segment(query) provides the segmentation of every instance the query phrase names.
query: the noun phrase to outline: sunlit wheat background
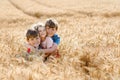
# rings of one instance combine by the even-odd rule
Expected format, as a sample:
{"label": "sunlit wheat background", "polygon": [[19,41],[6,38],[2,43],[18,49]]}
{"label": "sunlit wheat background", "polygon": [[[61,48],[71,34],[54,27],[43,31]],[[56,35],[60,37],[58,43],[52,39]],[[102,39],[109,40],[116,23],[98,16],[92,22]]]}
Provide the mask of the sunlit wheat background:
{"label": "sunlit wheat background", "polygon": [[[120,0],[1,0],[0,3],[0,80],[120,80]],[[59,46],[59,50],[61,55],[61,58],[53,60],[53,61],[47,63],[43,63],[40,59],[36,59],[32,61],[27,61],[23,58],[15,58],[14,56],[23,52],[23,50],[25,39],[25,32],[29,27],[30,29],[31,25],[40,21],[43,22],[48,18],[52,18],[51,17],[56,19],[58,21],[59,25],[59,29],[57,33],[58,33],[61,38],[61,42]]]}

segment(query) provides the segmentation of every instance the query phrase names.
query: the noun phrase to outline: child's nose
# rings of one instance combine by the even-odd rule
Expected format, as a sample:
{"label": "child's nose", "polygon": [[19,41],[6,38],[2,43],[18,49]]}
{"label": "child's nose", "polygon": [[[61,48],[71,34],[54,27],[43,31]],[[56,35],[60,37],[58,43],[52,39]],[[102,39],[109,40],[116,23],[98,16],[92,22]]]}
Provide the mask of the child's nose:
{"label": "child's nose", "polygon": [[53,29],[49,29],[50,33],[52,30]]}
{"label": "child's nose", "polygon": [[36,42],[40,42],[40,40],[38,38]]}

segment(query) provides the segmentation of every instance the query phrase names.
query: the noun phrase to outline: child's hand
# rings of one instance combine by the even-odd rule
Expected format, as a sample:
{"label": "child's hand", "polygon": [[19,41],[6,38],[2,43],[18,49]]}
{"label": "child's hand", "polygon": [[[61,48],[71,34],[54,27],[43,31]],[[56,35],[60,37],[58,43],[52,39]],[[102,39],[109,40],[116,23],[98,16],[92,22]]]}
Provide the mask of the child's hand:
{"label": "child's hand", "polygon": [[52,53],[45,53],[45,56],[48,56]]}

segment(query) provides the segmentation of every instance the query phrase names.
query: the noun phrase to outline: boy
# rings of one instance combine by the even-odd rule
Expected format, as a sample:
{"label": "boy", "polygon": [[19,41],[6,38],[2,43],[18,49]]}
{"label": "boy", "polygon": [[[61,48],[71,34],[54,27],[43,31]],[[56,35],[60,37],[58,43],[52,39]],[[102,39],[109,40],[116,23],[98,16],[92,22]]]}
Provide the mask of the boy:
{"label": "boy", "polygon": [[40,50],[38,49],[40,42],[40,40],[38,32],[34,30],[30,29],[28,29],[26,34],[27,42],[26,46],[27,48],[27,54],[26,52],[25,56],[22,57],[26,57],[29,58],[31,54],[32,55],[37,55],[38,56],[44,53],[40,48]]}
{"label": "boy", "polygon": [[47,31],[47,36],[51,37],[54,43],[53,47],[52,48],[54,47],[54,54],[52,54],[56,57],[60,57],[59,52],[58,54],[57,46],[58,46],[60,42],[60,38],[56,33],[58,29],[58,24],[56,20],[52,19],[47,19],[45,23],[46,33]]}
{"label": "boy", "polygon": [[58,46],[60,42],[60,38],[56,33],[58,29],[58,24],[56,20],[51,19],[47,19],[45,25],[47,33],[47,36],[50,36],[53,40],[53,42],[57,44]]}
{"label": "boy", "polygon": [[38,47],[40,43],[40,39],[37,32],[35,30],[29,29],[28,28],[26,35],[27,43],[27,47],[34,48],[38,49],[36,48]]}

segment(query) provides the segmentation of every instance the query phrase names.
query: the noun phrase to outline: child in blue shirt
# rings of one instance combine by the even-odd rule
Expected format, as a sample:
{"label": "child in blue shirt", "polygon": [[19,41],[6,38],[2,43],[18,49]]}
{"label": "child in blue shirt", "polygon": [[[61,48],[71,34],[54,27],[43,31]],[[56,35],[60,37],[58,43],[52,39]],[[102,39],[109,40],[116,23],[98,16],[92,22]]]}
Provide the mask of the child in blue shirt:
{"label": "child in blue shirt", "polygon": [[59,45],[60,41],[60,37],[59,37],[57,33],[56,35],[56,33],[58,29],[58,24],[56,20],[54,19],[53,19],[49,18],[51,19],[47,19],[45,23],[46,33],[47,31],[47,36],[51,37],[54,43],[54,46],[56,46],[56,49],[53,53],[55,54],[51,54],[56,57],[60,57],[60,53],[59,55],[57,47]]}
{"label": "child in blue shirt", "polygon": [[60,42],[60,37],[56,34],[55,34],[51,37],[53,41],[53,42],[57,44],[58,46]]}
{"label": "child in blue shirt", "polygon": [[58,29],[58,24],[56,20],[52,19],[47,19],[45,25],[47,33],[47,36],[49,36],[54,40],[52,41],[58,45],[59,45],[60,41],[60,37],[59,37],[57,33],[56,35],[56,33]]}

